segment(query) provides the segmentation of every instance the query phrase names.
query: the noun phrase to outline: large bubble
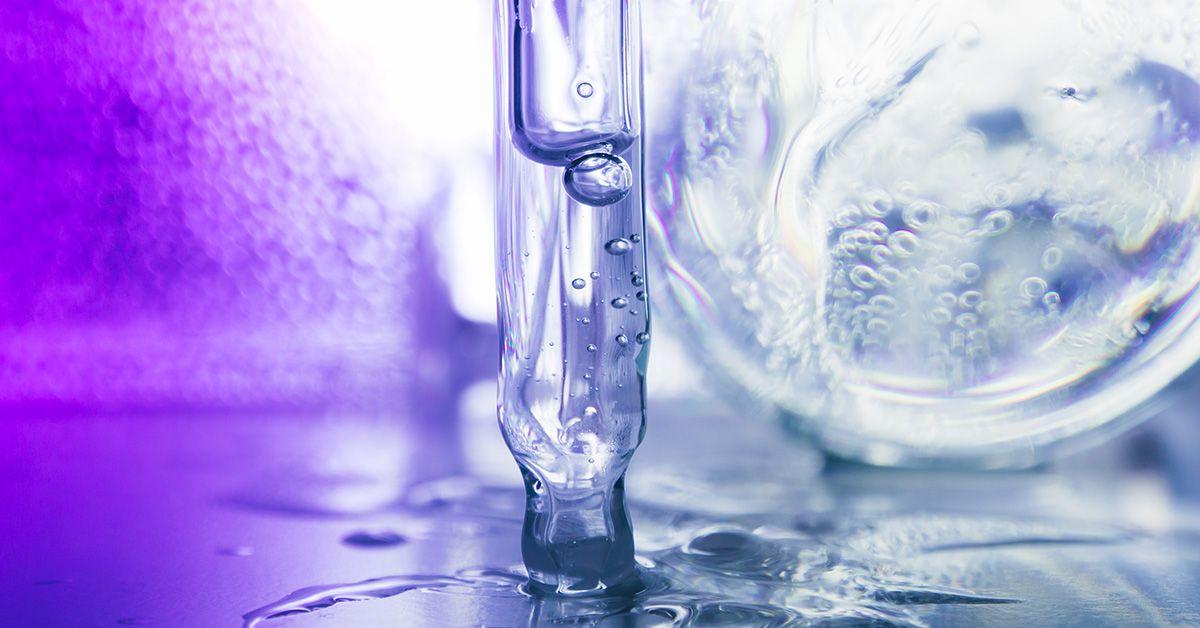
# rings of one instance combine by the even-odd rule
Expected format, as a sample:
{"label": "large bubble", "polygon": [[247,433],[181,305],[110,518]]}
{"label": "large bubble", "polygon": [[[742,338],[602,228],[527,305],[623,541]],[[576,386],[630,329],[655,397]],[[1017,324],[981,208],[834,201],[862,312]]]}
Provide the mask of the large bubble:
{"label": "large bubble", "polygon": [[633,174],[627,163],[620,157],[606,153],[592,153],[579,158],[570,164],[564,171],[564,187],[569,196],[580,203],[591,206],[606,206],[619,202],[629,193],[633,184]]}

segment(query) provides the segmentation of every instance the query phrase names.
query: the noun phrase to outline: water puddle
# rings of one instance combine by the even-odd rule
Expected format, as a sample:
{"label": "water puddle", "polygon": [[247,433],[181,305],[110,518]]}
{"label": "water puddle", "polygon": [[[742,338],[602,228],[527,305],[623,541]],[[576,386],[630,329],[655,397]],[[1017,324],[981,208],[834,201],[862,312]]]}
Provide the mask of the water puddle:
{"label": "water puddle", "polygon": [[437,592],[467,596],[486,616],[492,597],[516,600],[535,624],[540,622],[603,625],[620,620],[623,625],[721,626],[725,625],[788,626],[801,624],[829,624],[859,621],[876,625],[923,626],[918,617],[903,607],[911,605],[950,604],[1004,604],[1019,600],[946,587],[871,580],[852,564],[799,564],[786,546],[771,544],[753,535],[726,531],[703,534],[684,547],[640,558],[639,586],[631,593],[579,598],[531,595],[526,587],[526,575],[519,566],[507,570],[485,569],[461,571],[451,576],[413,575],[387,577],[355,583],[304,588],[245,615],[245,628],[252,628],[268,620],[324,609],[339,603],[382,599],[412,592]]}
{"label": "water puddle", "polygon": [[[797,517],[787,512],[776,515],[710,516],[634,503],[632,511],[637,524],[638,580],[629,589],[595,597],[540,596],[529,592],[523,567],[462,570],[449,575],[399,575],[353,583],[306,587],[244,615],[246,628],[278,618],[312,612],[345,602],[377,600],[407,594],[455,595],[488,625],[560,623],[595,626],[738,626],[854,625],[923,626],[930,607],[950,605],[1001,605],[1022,603],[1017,596],[965,586],[970,577],[953,575],[966,559],[980,553],[1119,543],[1133,539],[1126,531],[1106,526],[983,516],[917,514],[907,515]],[[507,534],[515,539],[523,495],[518,490],[474,484],[461,478],[423,486],[409,493],[424,512],[439,511],[446,521],[506,520]]]}
{"label": "water puddle", "polygon": [[386,577],[348,584],[306,587],[270,604],[247,613],[243,616],[245,628],[252,628],[267,620],[317,611],[339,603],[372,600],[386,598],[417,590],[443,590],[476,596],[517,594],[518,587],[525,582],[525,577],[516,573],[496,570],[462,571],[454,576],[439,576],[419,575]]}
{"label": "water puddle", "polygon": [[343,537],[342,543],[349,546],[361,548],[385,548],[398,546],[407,543],[408,539],[403,534],[388,530],[360,530],[349,534]]}

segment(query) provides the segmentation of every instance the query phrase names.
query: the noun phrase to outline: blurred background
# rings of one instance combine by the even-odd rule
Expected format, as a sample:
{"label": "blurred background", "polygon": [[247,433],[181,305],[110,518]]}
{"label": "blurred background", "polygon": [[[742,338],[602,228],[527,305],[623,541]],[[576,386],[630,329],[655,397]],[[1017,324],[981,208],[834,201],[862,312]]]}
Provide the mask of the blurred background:
{"label": "blurred background", "polygon": [[0,145],[0,217],[7,256],[1,275],[0,400],[89,407],[244,406],[332,401],[376,405],[492,374],[494,345],[492,72],[490,3],[478,0],[391,7],[363,0],[341,3],[307,0],[298,3],[16,2],[0,7],[4,41],[0,121],[5,139]]}
{"label": "blurred background", "polygon": [[3,356],[0,396],[7,402],[48,402],[96,407],[305,404],[326,399],[375,404],[469,376],[489,376],[492,358],[446,361],[448,349],[491,352],[494,302],[491,273],[491,8],[484,2],[387,7],[371,2],[34,2],[6,3],[0,10],[4,47],[1,63],[0,221],[7,254],[0,279]]}
{"label": "blurred background", "polygon": [[[492,259],[492,17],[488,0],[384,3],[365,0],[9,0],[0,5],[0,242],[0,498],[11,512],[0,525],[0,612],[18,625],[215,625],[305,584],[354,580],[399,570],[515,560],[516,541],[506,535],[468,543],[475,530],[440,532],[400,523],[390,507],[417,483],[466,474],[510,482],[516,475],[494,425],[495,305]],[[1048,473],[1136,479],[1089,500],[1109,504],[1123,519],[1166,531],[1194,518],[1194,501],[1200,494],[1200,434],[1192,410],[1200,397],[1188,376],[1153,406],[1158,417],[1104,448],[1056,464]],[[654,420],[715,414],[705,427],[716,435],[772,413],[750,405],[712,406],[702,375],[664,324],[657,325],[650,379],[654,408],[648,445],[669,461],[670,443],[654,440]],[[835,465],[797,439],[773,459],[785,483],[859,495],[870,512],[913,512],[885,475],[816,476]],[[341,535],[382,522],[433,543],[412,556],[342,555]],[[200,582],[219,582],[204,600],[177,592]],[[1057,486],[1032,501],[1048,505],[1074,490]],[[816,500],[812,508],[837,510],[840,500]],[[652,476],[670,485],[664,462]]]}

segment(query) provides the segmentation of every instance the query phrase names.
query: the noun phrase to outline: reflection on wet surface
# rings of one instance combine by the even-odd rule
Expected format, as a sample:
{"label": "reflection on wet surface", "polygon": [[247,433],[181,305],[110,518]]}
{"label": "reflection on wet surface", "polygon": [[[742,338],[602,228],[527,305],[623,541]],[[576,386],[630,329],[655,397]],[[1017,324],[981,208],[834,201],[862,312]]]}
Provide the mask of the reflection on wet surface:
{"label": "reflection on wet surface", "polygon": [[705,404],[674,402],[656,406],[644,450],[631,469],[629,483],[642,587],[602,599],[545,599],[525,594],[518,548],[524,495],[488,408],[464,404],[461,419],[440,424],[337,413],[308,417],[143,416],[36,419],[0,427],[13,446],[0,454],[0,498],[22,506],[0,525],[6,539],[0,585],[16,595],[0,600],[0,612],[14,625],[110,624],[136,618],[139,625],[388,626],[420,625],[519,626],[532,623],[606,626],[711,625],[928,625],[951,621],[993,626],[1053,620],[1054,624],[1185,623],[1200,621],[1200,548],[1191,509],[1145,453],[1144,432],[1073,462],[1034,472],[993,474],[887,471],[823,461],[819,454],[779,435],[771,422],[729,417]]}
{"label": "reflection on wet surface", "polygon": [[[905,574],[897,559],[908,553],[1051,543],[1108,543],[1122,538],[1116,530],[963,518],[901,520],[881,525],[865,524],[811,528],[804,519],[755,526],[747,520],[719,520],[649,511],[640,519],[651,535],[679,539],[679,543],[646,551],[638,558],[642,568],[640,586],[626,594],[584,599],[541,598],[527,594],[522,587],[525,577],[521,568],[464,570],[445,576],[414,575],[380,578],[352,584],[307,587],[245,615],[246,626],[255,626],[266,620],[323,609],[340,602],[380,599],[411,592],[439,592],[466,595],[485,613],[496,606],[495,598],[507,598],[502,608],[522,609],[532,618],[572,623],[616,623],[688,625],[790,625],[801,621],[824,624],[854,620],[890,625],[922,625],[918,616],[905,608],[912,605],[949,604],[1003,604],[1019,600],[979,594],[964,589],[921,582]],[[475,493],[448,497],[441,506],[460,500],[456,517],[479,517],[509,521],[508,536],[518,532],[522,494],[516,490],[479,487]],[[489,621],[514,621],[503,612]]]}

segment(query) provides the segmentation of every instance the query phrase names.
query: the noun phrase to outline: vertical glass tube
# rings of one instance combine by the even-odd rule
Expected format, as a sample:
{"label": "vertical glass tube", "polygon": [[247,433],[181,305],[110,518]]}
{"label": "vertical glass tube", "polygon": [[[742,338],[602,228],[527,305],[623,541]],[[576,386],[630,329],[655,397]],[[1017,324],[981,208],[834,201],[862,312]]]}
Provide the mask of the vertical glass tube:
{"label": "vertical glass tube", "polygon": [[600,592],[630,583],[634,572],[632,532],[624,504],[623,477],[645,427],[644,376],[649,347],[649,305],[646,294],[642,175],[639,6],[635,0],[498,0],[496,18],[497,267],[501,350],[499,414],[501,430],[526,479],[527,503],[522,550],[534,589],[569,594]]}

